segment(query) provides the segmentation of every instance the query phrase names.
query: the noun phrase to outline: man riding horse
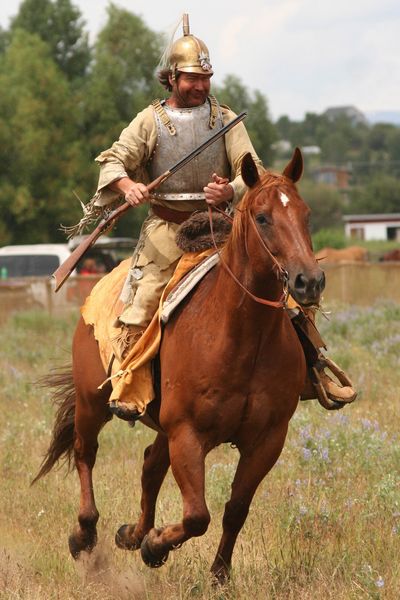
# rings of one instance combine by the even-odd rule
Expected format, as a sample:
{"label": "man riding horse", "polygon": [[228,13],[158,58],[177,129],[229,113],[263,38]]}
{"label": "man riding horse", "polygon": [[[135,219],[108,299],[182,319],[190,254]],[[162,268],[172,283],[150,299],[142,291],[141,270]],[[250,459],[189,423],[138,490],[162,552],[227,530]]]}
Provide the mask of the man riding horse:
{"label": "man riding horse", "polygon": [[[228,107],[220,104],[210,93],[210,82],[213,72],[208,50],[203,41],[190,34],[188,16],[184,15],[182,37],[173,43],[167,54],[167,62],[158,74],[159,80],[170,93],[166,100],[156,100],[136,116],[111,147],[100,154],[96,160],[100,165],[99,183],[92,204],[103,207],[123,197],[134,207],[144,203],[150,203],[149,213],[143,224],[139,240],[133,256],[130,270],[121,294],[123,306],[116,325],[122,333],[119,337],[120,345],[114,344],[117,358],[121,359],[132,344],[138,340],[156,312],[162,292],[172,275],[182,254],[175,241],[176,229],[194,212],[216,205],[225,209],[235,207],[247,190],[240,173],[242,158],[250,151],[260,173],[263,169],[242,122],[181,170],[179,177],[171,177],[150,195],[145,184],[164,173],[171,165],[209,137],[211,131],[227,124],[235,115]],[[340,386],[324,372],[325,360],[319,349],[325,346],[313,324],[312,315],[305,316],[303,311],[293,310],[293,321],[304,349],[312,380],[307,387],[307,397],[314,398],[321,386],[331,400],[342,403],[354,399],[355,393],[351,386]],[[110,404],[112,413],[126,420],[134,420],[141,416],[137,407],[122,400]]]}

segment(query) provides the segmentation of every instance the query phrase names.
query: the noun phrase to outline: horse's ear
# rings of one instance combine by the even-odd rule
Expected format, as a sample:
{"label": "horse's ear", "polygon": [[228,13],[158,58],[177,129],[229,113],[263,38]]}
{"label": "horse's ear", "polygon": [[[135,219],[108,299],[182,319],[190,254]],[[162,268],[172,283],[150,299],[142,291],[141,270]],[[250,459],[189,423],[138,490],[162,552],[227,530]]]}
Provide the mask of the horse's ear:
{"label": "horse's ear", "polygon": [[260,178],[256,165],[250,152],[245,154],[242,160],[241,167],[241,174],[244,181],[246,185],[250,188],[254,187],[258,183]]}
{"label": "horse's ear", "polygon": [[303,158],[300,149],[296,147],[293,154],[291,160],[284,170],[283,175],[289,178],[295,183],[301,178],[303,171]]}

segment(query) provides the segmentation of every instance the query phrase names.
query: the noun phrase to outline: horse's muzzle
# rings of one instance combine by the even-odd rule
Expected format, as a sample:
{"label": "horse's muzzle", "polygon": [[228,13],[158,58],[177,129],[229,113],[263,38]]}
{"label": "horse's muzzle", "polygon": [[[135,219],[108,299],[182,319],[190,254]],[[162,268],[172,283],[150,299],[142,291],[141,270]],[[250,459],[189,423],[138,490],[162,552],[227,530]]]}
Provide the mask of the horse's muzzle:
{"label": "horse's muzzle", "polygon": [[298,273],[295,278],[293,284],[289,281],[289,288],[292,295],[297,302],[302,305],[318,304],[322,293],[325,287],[325,274],[320,268],[316,271],[308,275],[305,273]]}

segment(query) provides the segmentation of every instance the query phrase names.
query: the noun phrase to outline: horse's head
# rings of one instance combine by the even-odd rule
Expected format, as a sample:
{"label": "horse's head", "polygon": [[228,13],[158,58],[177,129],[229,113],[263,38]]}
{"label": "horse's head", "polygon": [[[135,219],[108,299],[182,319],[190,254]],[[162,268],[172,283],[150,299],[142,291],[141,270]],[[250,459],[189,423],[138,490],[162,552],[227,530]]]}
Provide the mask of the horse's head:
{"label": "horse's head", "polygon": [[308,223],[310,210],[299,194],[295,184],[300,179],[303,169],[303,160],[300,150],[296,148],[290,161],[280,176],[267,172],[260,176],[251,155],[247,153],[242,162],[242,177],[249,189],[241,205],[242,218],[246,219],[247,225],[246,243],[248,252],[256,269],[262,269],[266,261],[275,260],[288,274],[289,292],[297,302],[304,306],[318,304],[322,292],[325,286],[325,276],[314,257]]}

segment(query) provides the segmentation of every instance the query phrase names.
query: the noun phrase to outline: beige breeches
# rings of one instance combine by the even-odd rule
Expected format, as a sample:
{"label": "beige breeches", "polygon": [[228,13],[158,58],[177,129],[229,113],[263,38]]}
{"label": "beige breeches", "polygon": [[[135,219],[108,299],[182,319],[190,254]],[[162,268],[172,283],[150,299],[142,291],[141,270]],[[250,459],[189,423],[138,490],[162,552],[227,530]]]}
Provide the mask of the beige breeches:
{"label": "beige breeches", "polygon": [[151,215],[144,221],[138,243],[132,258],[132,263],[120,297],[125,307],[119,318],[122,323],[146,328],[158,308],[160,298],[164,289],[171,277],[182,254],[175,242],[176,231],[180,225],[163,221],[155,215]]}

